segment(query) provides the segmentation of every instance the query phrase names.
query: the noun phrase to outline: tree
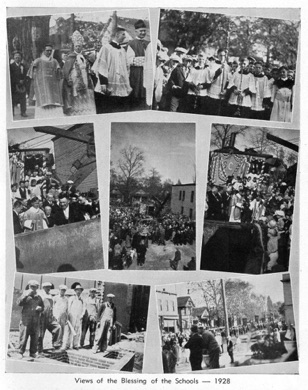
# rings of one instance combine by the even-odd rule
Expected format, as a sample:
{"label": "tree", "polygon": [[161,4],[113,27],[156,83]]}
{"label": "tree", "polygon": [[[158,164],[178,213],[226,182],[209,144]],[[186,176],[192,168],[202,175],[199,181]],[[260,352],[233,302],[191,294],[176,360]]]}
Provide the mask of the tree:
{"label": "tree", "polygon": [[140,149],[136,147],[130,145],[120,151],[121,157],[118,162],[119,176],[118,174],[119,190],[123,193],[125,202],[129,202],[131,198],[132,192],[138,188],[138,180],[144,171],[143,165],[145,161],[144,152]]}
{"label": "tree", "polygon": [[224,124],[218,124],[214,123],[212,126],[211,139],[211,146],[219,149],[225,147],[229,145],[230,139],[232,133],[244,133],[244,131],[249,127],[243,126],[232,125]]}
{"label": "tree", "polygon": [[157,168],[152,168],[150,171],[150,175],[145,178],[144,183],[145,191],[149,193],[151,196],[155,196],[159,195],[162,189],[161,179],[161,175],[159,173],[156,169]]}
{"label": "tree", "polygon": [[294,21],[275,19],[269,19],[241,16],[228,16],[221,14],[210,14],[198,12],[175,10],[161,10],[161,15],[159,35],[160,41],[172,51],[176,46],[180,46],[190,50],[191,53],[196,53],[201,49],[203,50],[211,48],[217,50],[219,47],[228,48],[228,56],[240,57],[244,55],[251,55],[268,63],[273,61],[289,66],[293,66],[296,64],[300,21]]}
{"label": "tree", "polygon": [[222,295],[221,284],[220,280],[207,280],[209,281],[195,282],[191,282],[190,284],[192,291],[199,291],[202,298],[202,306],[205,306],[209,316],[209,320],[216,320],[217,326],[221,326],[224,315],[223,310]]}
{"label": "tree", "polygon": [[253,147],[258,153],[263,154],[273,154],[277,155],[277,144],[274,142],[267,139],[267,133],[270,131],[266,128],[256,128],[253,134],[251,135],[250,142],[253,146]]}

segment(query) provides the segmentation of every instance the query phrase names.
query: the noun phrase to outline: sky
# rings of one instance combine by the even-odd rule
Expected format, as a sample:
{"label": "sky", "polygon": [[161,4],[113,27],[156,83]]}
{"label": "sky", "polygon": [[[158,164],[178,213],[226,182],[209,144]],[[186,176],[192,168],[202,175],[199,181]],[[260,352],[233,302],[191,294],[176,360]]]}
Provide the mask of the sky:
{"label": "sky", "polygon": [[[89,21],[94,22],[101,22],[106,23],[112,14],[113,10],[101,12],[86,12],[80,13],[76,12],[75,14],[79,20]],[[133,9],[135,10],[129,9],[125,10],[121,9],[117,10],[117,17],[122,17],[149,20],[148,11],[145,7],[144,9]],[[56,19],[60,16],[60,14],[55,15],[52,15],[50,21],[50,27],[54,27]],[[70,14],[61,14],[61,16],[66,19],[70,17]]]}
{"label": "sky", "polygon": [[[231,278],[229,279],[238,279],[249,282],[253,287],[252,291],[260,295],[266,296],[270,296],[273,303],[280,301],[280,302],[284,302],[283,291],[282,274],[278,273],[273,273],[275,274],[271,274],[260,276],[244,276],[240,275],[239,277]],[[186,296],[189,288],[190,292],[189,296],[190,295],[196,306],[202,306],[202,300],[198,292],[192,292],[192,286],[188,283],[179,283],[174,285],[160,286],[161,287],[165,287],[166,291],[171,292],[177,293],[178,296]]]}
{"label": "sky", "polygon": [[[32,126],[28,128],[10,129],[7,130],[8,136],[8,144],[14,144],[18,143],[19,144],[24,142],[28,143],[26,145],[22,145],[23,147],[34,148],[50,148],[52,154],[53,150],[53,143],[51,140],[55,135],[43,134],[45,133],[36,132]],[[66,129],[72,125],[66,126],[56,126],[62,129]]]}
{"label": "sky", "polygon": [[179,178],[182,184],[192,183],[194,175],[195,153],[195,124],[191,123],[113,123],[111,133],[111,160],[116,168],[117,162],[121,156],[120,151],[124,148],[130,145],[137,147],[144,152],[145,160],[144,168],[147,175],[151,168],[155,168],[161,175],[163,180],[170,179],[176,184]]}
{"label": "sky", "polygon": [[[235,143],[235,147],[242,151],[246,148],[253,147],[253,145],[251,142],[251,136],[262,127],[254,127],[252,126],[245,130],[245,134],[237,134]],[[269,128],[271,134],[272,134],[285,140],[287,140],[294,144],[299,145],[299,140],[300,138],[299,131],[297,130],[281,129]],[[233,132],[235,131],[237,127],[240,128],[240,126],[234,126]],[[211,146],[211,151],[217,148],[212,146]]]}

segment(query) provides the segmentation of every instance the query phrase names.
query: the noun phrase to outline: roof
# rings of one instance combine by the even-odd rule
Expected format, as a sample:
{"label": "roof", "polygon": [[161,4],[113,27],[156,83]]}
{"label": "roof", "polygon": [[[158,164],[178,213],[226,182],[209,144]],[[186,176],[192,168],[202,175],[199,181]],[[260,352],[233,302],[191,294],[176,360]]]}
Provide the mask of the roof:
{"label": "roof", "polygon": [[184,296],[182,297],[178,297],[177,299],[178,307],[183,307],[187,306],[187,304],[189,301],[190,300],[193,305],[194,306],[193,302],[190,296]]}
{"label": "roof", "polygon": [[199,317],[203,316],[204,312],[208,310],[207,309],[204,305],[204,307],[197,307],[193,308],[192,315],[195,316]]}
{"label": "roof", "polygon": [[179,186],[177,187],[186,186],[196,186],[196,183],[190,183],[186,184],[178,184],[172,185],[172,187],[176,187]]}
{"label": "roof", "polygon": [[230,146],[228,146],[218,149],[212,150],[211,153],[218,153],[231,154],[244,155],[257,157],[262,158],[267,158],[274,157],[270,154],[264,154],[256,152],[253,148],[245,149],[245,151],[242,151],[234,147]]}

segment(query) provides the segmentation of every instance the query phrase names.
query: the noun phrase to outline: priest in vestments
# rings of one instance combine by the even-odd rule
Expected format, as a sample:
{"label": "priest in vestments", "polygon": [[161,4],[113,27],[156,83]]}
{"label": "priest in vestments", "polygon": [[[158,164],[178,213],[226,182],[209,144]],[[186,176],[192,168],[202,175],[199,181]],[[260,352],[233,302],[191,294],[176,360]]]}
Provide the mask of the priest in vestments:
{"label": "priest in vestments", "polygon": [[98,83],[96,84],[95,91],[102,94],[102,103],[103,107],[97,107],[97,113],[108,112],[126,111],[127,109],[128,97],[132,91],[129,80],[129,68],[126,51],[121,45],[125,38],[125,29],[121,28],[117,28],[110,42],[102,46],[94,63],[92,69],[98,79]]}
{"label": "priest in vestments", "polygon": [[89,115],[96,114],[96,110],[94,96],[94,87],[89,71],[89,63],[82,53],[84,39],[80,32],[76,30],[72,36],[72,40],[74,47],[74,51],[68,55],[68,57],[63,67],[63,75],[64,79],[63,84],[64,108],[66,114],[70,116],[81,115]]}
{"label": "priest in vestments", "polygon": [[52,52],[53,50],[51,45],[47,44],[41,57],[35,60],[32,65],[30,72],[30,77],[33,81],[35,106],[35,118],[44,118],[63,117],[63,106],[62,93],[60,87],[61,73],[60,66],[57,60],[52,57]]}
{"label": "priest in vestments", "polygon": [[150,42],[144,39],[146,35],[146,26],[143,20],[139,20],[134,24],[136,35],[136,39],[129,41],[127,50],[128,60],[130,67],[130,84],[133,90],[131,97],[131,101],[132,109],[146,109],[146,90],[144,87],[144,74],[145,56],[146,50]]}

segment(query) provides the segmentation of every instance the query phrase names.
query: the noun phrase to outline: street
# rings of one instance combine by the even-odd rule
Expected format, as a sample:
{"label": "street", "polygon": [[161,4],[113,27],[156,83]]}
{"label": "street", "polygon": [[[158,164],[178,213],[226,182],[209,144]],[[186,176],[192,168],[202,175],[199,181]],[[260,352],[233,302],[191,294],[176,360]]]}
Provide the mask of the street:
{"label": "street", "polygon": [[181,253],[181,259],[178,264],[178,270],[183,271],[183,266],[187,264],[191,259],[191,258],[196,256],[195,253],[195,241],[192,246],[188,244],[184,245],[179,245],[175,246],[171,241],[166,241],[165,245],[151,244],[151,240],[149,240],[149,246],[146,253],[146,258],[145,262],[143,266],[138,266],[136,262],[132,263],[128,270],[172,270],[170,266],[170,262],[169,260],[174,258],[175,251],[177,247]]}

